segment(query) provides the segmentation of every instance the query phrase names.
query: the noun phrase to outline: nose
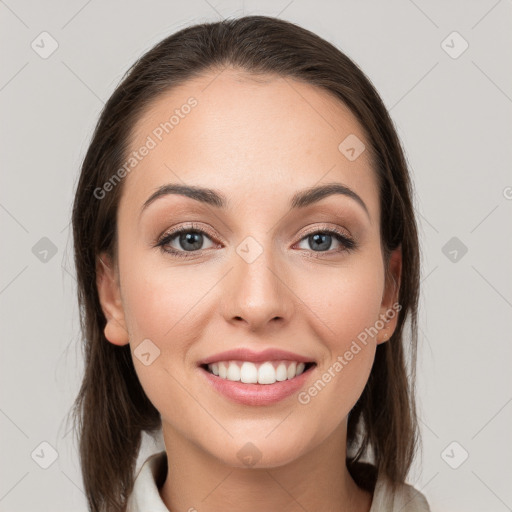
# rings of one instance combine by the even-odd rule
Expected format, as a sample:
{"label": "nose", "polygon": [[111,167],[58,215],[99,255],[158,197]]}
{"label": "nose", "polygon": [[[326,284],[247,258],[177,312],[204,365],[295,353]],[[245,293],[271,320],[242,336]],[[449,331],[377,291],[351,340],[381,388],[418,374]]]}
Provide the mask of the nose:
{"label": "nose", "polygon": [[223,307],[223,313],[227,321],[233,323],[245,323],[248,330],[257,331],[272,329],[274,325],[282,326],[290,322],[295,310],[294,295],[288,283],[290,279],[286,272],[285,267],[272,252],[270,248],[258,248],[254,245],[249,244],[249,252],[257,250],[261,252],[253,261],[246,251],[240,250],[233,254],[233,268],[225,280]]}

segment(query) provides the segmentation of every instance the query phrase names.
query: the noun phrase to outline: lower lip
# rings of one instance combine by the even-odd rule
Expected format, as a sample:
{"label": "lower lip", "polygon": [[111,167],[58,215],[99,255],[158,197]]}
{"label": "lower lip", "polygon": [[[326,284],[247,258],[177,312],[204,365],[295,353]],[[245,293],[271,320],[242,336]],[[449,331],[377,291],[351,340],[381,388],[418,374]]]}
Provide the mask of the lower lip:
{"label": "lower lip", "polygon": [[211,373],[207,370],[201,367],[198,368],[205,376],[208,382],[219,392],[225,396],[238,403],[245,405],[269,405],[280,401],[294,394],[302,388],[315,367],[315,365],[306,371],[290,380],[282,381],[277,381],[273,384],[247,384],[223,379]]}

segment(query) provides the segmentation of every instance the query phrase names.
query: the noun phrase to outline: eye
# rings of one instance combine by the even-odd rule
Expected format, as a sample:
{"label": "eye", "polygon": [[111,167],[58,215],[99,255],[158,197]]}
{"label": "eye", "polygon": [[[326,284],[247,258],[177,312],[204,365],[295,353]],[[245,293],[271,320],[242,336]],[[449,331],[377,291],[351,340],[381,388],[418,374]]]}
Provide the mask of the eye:
{"label": "eye", "polygon": [[159,247],[166,253],[170,253],[179,257],[190,257],[186,252],[193,253],[209,247],[203,247],[205,238],[211,240],[207,232],[195,226],[182,226],[172,231],[165,233],[155,245]]}
{"label": "eye", "polygon": [[[333,229],[326,229],[324,230],[318,230],[308,234],[301,241],[306,241],[313,252],[334,252],[336,253],[344,251],[350,251],[356,249],[356,242],[340,231]],[[333,240],[342,246],[341,248],[334,251],[327,251],[332,244]]]}

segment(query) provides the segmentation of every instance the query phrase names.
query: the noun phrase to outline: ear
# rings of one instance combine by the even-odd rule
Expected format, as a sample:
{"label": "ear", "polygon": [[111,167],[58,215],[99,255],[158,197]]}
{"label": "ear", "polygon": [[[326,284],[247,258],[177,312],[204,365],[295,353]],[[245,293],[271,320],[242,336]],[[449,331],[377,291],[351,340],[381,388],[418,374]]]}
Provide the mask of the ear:
{"label": "ear", "polygon": [[388,267],[386,274],[385,284],[380,311],[380,318],[385,324],[383,328],[379,330],[377,337],[377,344],[383,343],[390,339],[396,327],[401,307],[398,303],[399,292],[401,283],[402,261],[401,246],[391,252]]}
{"label": "ear", "polygon": [[101,306],[106,319],[106,324],[104,330],[105,337],[113,344],[121,346],[129,343],[129,338],[125,323],[124,312],[122,304],[119,285],[114,266],[109,256],[105,253],[101,253],[97,258],[96,267],[96,283]]}

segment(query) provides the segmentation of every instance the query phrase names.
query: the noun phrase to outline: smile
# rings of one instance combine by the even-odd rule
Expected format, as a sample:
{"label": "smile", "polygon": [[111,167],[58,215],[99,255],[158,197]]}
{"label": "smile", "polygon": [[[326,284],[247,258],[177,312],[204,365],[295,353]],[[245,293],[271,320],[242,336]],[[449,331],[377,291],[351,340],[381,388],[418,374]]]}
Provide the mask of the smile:
{"label": "smile", "polygon": [[202,367],[212,374],[222,379],[234,382],[241,382],[247,384],[257,384],[270,385],[275,383],[293,379],[309,369],[315,363],[307,363],[287,360],[267,361],[256,363],[250,361],[234,360],[229,361],[221,361],[205,365]]}

